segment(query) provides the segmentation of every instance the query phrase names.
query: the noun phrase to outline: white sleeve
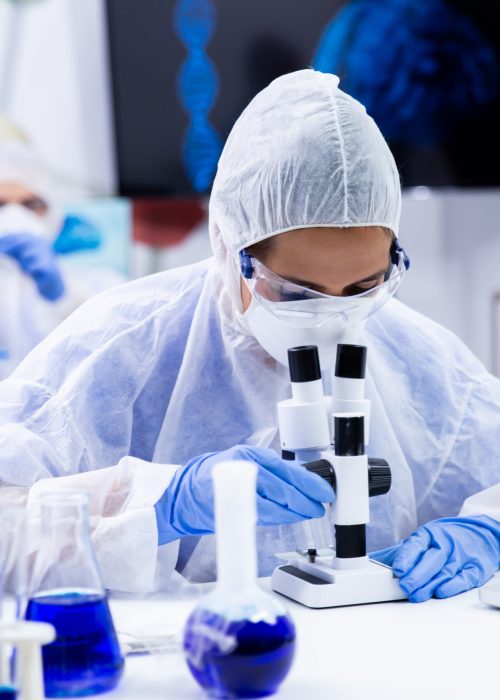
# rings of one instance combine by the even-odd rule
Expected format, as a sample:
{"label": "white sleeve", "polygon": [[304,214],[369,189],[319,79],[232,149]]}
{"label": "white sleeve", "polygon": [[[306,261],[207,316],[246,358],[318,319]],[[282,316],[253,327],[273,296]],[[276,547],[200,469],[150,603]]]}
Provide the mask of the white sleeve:
{"label": "white sleeve", "polygon": [[174,571],[178,554],[178,541],[159,547],[154,506],[168,485],[178,465],[153,464],[134,457],[123,457],[116,466],[62,477],[41,479],[29,489],[27,501],[29,552],[33,553],[38,547],[40,529],[39,496],[45,491],[82,490],[88,492],[90,499],[90,522],[91,536],[105,587],[113,590],[137,593],[151,592],[172,585],[171,577],[177,580],[178,574]]}
{"label": "white sleeve", "polygon": [[465,500],[459,514],[460,516],[481,515],[486,515],[500,522],[500,483],[487,489],[481,491],[471,496]]}

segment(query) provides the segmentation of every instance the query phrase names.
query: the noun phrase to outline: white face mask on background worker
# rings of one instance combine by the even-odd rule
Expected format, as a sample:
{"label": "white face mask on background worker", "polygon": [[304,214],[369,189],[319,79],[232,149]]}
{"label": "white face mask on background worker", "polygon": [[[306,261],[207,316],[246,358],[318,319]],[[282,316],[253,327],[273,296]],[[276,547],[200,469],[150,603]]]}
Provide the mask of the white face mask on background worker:
{"label": "white face mask on background worker", "polygon": [[44,238],[48,238],[50,234],[46,220],[41,216],[28,209],[20,204],[15,203],[5,205],[0,207],[0,236],[10,235],[14,233],[25,233]]}
{"label": "white face mask on background worker", "polygon": [[57,236],[62,224],[62,217],[53,202],[49,202],[35,190],[20,181],[15,181],[15,177],[21,174],[15,172],[10,177],[0,168],[0,236],[22,233],[44,238],[47,242],[52,243]]}

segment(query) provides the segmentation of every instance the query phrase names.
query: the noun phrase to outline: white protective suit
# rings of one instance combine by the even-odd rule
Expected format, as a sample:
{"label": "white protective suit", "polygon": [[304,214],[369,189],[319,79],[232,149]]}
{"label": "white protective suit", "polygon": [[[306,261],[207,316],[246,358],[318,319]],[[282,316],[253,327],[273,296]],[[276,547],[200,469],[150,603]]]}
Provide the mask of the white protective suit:
{"label": "white protective suit", "polygon": [[[64,319],[90,297],[125,281],[125,277],[110,269],[89,269],[76,265],[71,255],[58,256],[57,263],[66,288],[64,294],[55,301],[49,301],[41,296],[32,278],[23,272],[17,262],[7,255],[0,254],[0,381],[8,376],[25,356]],[[0,237],[15,233],[29,234],[43,238],[49,246],[54,243],[62,227],[64,218],[54,194],[54,188],[47,171],[34,149],[21,141],[0,142],[0,182],[19,184],[45,201],[48,207],[47,213],[41,217],[26,211],[19,205],[0,208]],[[7,209],[17,209],[19,213],[5,214]]]}
{"label": "white protective suit", "polygon": [[[168,584],[175,566],[192,580],[209,580],[215,573],[213,536],[182,539],[179,556],[177,541],[158,548],[154,506],[178,465],[197,455],[242,443],[279,448],[275,405],[289,392],[288,371],[269,357],[247,330],[241,307],[236,253],[241,247],[294,227],[384,225],[397,232],[400,201],[399,181],[392,156],[374,124],[358,103],[340,91],[336,77],[306,70],[280,77],[255,98],[234,126],[221,158],[210,204],[210,231],[215,257],[204,262],[152,276],[109,291],[81,307],[28,356],[10,379],[0,384],[0,497],[27,499],[29,512],[36,515],[37,493],[46,488],[84,488],[91,492],[93,538],[107,587],[140,592]],[[367,321],[362,341],[368,346],[367,396],[372,402],[369,455],[386,458],[392,466],[393,486],[389,494],[372,499],[368,543],[371,550],[391,545],[430,519],[458,514],[466,498],[470,512],[500,515],[500,385],[454,335],[393,299]],[[273,552],[300,548],[310,543],[310,522],[258,528],[260,574],[269,574],[275,563]]]}

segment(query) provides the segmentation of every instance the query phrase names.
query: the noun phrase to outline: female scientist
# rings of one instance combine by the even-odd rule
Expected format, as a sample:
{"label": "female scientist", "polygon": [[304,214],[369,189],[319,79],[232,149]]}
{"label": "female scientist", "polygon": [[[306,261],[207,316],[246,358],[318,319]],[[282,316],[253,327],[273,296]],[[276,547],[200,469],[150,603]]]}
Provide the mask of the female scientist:
{"label": "female scientist", "polygon": [[374,501],[367,541],[371,550],[393,546],[391,563],[411,601],[453,595],[485,582],[499,567],[500,556],[500,385],[454,335],[391,298],[406,270],[407,259],[397,240],[400,209],[400,185],[395,163],[379,130],[360,104],[339,89],[337,76],[305,70],[280,77],[255,97],[234,126],[220,160],[210,202],[210,233],[215,257],[201,263],[152,276],[112,290],[85,304],[35,349],[9,380],[0,384],[0,492],[3,500],[26,499],[29,512],[36,512],[37,495],[46,488],[83,488],[90,491],[93,537],[107,587],[141,592],[166,585],[181,574],[192,581],[209,580],[215,576],[211,469],[219,460],[241,458],[258,464],[259,559],[261,575],[272,572],[275,552],[299,548],[309,541],[310,518],[320,518],[334,493],[322,479],[278,458],[276,403],[290,390],[285,349],[304,340],[319,346],[326,387],[338,341],[357,339],[368,346],[367,394],[372,403],[370,452],[390,461],[394,488]]}

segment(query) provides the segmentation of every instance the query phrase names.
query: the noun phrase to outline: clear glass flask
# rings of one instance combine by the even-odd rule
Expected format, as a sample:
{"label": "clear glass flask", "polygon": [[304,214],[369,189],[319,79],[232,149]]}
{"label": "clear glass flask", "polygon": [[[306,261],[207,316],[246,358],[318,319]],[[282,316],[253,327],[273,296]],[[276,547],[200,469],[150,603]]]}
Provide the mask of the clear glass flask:
{"label": "clear glass flask", "polygon": [[[12,628],[19,620],[26,592],[25,539],[26,531],[25,512],[22,507],[10,506],[0,509],[0,628]],[[13,645],[2,643],[0,647],[0,700],[15,700],[19,694],[18,665]]]}
{"label": "clear glass flask", "polygon": [[52,623],[56,630],[56,640],[43,648],[44,681],[46,697],[76,697],[106,692],[116,686],[123,672],[124,662],[90,539],[88,516],[88,496],[82,492],[46,493],[40,497],[42,526],[41,542],[32,571],[28,604],[25,619]]}
{"label": "clear glass flask", "polygon": [[292,620],[279,599],[261,589],[257,584],[256,521],[256,466],[249,462],[235,461],[216,465],[213,472],[215,502],[217,565],[217,587],[201,600],[188,619],[184,632],[184,652],[191,674],[212,698],[241,698],[262,697],[274,693],[290,670],[295,650],[295,630]]}

